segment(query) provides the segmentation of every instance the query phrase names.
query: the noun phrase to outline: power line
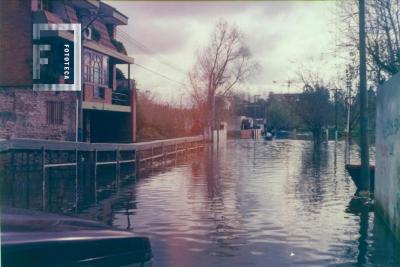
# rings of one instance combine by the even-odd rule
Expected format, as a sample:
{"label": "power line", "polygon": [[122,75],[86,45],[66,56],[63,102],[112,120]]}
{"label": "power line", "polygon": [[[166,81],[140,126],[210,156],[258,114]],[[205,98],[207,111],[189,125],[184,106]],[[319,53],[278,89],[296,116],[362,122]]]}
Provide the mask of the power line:
{"label": "power line", "polygon": [[186,74],[184,71],[170,63],[165,60],[161,60],[154,56],[155,55],[152,55],[157,53],[142,43],[132,37],[127,33],[120,29],[119,28],[117,33],[118,33],[121,38],[125,41],[136,47],[143,52],[148,56],[160,63],[176,71],[181,73],[186,76]]}
{"label": "power line", "polygon": [[[149,55],[156,53],[140,42],[136,40],[128,34],[120,29],[117,33],[118,33],[120,38],[122,39],[129,44],[133,45],[138,48],[142,51],[148,56],[162,64],[163,64],[177,71],[183,73],[186,77],[186,73],[172,65],[165,62],[159,60],[153,56]],[[159,76],[165,79],[175,83],[183,86],[186,87],[186,85],[171,78],[166,75],[156,71],[137,63],[133,64],[151,73]]]}
{"label": "power line", "polygon": [[150,69],[144,66],[137,63],[135,63],[133,64],[139,67],[140,67],[145,70],[161,77],[170,81],[174,82],[183,86],[185,87],[187,86],[183,83],[177,81],[173,79],[172,79],[165,75]]}

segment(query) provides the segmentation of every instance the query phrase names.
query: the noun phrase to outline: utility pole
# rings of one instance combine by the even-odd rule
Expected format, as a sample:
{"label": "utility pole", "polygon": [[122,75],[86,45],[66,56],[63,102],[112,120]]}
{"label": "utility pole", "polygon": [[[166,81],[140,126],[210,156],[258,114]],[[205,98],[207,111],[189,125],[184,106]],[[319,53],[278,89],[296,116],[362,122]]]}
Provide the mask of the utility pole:
{"label": "utility pole", "polygon": [[365,16],[365,0],[359,0],[359,37],[360,71],[360,113],[360,126],[361,138],[360,142],[361,148],[361,175],[362,187],[364,191],[369,191],[370,187],[370,176],[369,161],[368,128],[368,118],[367,114],[368,102],[367,88],[366,65],[366,49]]}
{"label": "utility pole", "polygon": [[346,86],[347,90],[346,103],[347,112],[345,136],[345,164],[349,164],[350,162],[350,148],[349,150],[350,142],[350,125],[351,105],[351,93],[352,89],[351,78],[353,74],[352,68],[347,68],[346,71]]}
{"label": "utility pole", "polygon": [[338,137],[338,113],[337,100],[337,96],[338,88],[335,88],[335,141],[337,141]]}

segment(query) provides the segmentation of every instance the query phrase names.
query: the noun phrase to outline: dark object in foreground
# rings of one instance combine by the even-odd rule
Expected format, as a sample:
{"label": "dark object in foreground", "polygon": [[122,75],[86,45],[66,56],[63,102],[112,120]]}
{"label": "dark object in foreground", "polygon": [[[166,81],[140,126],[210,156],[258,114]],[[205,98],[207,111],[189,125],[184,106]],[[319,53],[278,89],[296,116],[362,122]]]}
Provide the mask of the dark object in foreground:
{"label": "dark object in foreground", "polygon": [[152,254],[150,242],[147,237],[138,237],[132,233],[113,229],[96,222],[76,218],[19,209],[3,208],[1,212],[1,266],[8,266],[130,266],[152,266]]}
{"label": "dark object in foreground", "polygon": [[356,196],[357,195],[353,196],[348,205],[346,212],[354,214],[359,214],[365,212],[370,212],[374,211],[374,202],[371,198]]}
{"label": "dark object in foreground", "polygon": [[[351,177],[357,188],[357,194],[362,188],[361,189],[362,184],[361,169],[361,165],[356,165],[346,164],[345,167],[346,169],[349,173]],[[370,192],[372,193],[374,192],[375,178],[375,166],[370,166]]]}
{"label": "dark object in foreground", "polygon": [[268,132],[267,131],[264,135],[264,140],[269,141],[271,141],[275,139],[275,137],[272,133]]}

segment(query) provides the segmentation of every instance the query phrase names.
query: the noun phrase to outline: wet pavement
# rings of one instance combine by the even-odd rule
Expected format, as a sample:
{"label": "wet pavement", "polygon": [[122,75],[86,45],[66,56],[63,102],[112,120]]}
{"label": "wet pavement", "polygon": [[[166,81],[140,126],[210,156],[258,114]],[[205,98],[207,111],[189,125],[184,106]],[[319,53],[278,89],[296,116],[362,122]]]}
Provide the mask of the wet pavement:
{"label": "wet pavement", "polygon": [[[309,141],[291,140],[278,140],[271,142],[247,140],[231,140],[218,151],[210,149],[171,162],[166,166],[159,167],[140,175],[137,179],[131,178],[115,183],[112,170],[104,169],[102,178],[98,182],[100,188],[95,199],[89,182],[81,182],[78,203],[76,207],[74,179],[70,179],[73,171],[51,174],[49,185],[49,211],[59,213],[74,214],[81,217],[94,219],[113,226],[150,237],[154,254],[155,266],[400,266],[400,246],[383,224],[372,212],[352,208],[349,204],[356,189],[344,168],[344,142],[329,142],[316,149]],[[2,205],[12,205],[25,208],[40,209],[40,184],[36,185],[39,180],[33,173],[29,179],[20,176],[20,194],[14,194],[12,202],[9,196],[3,197]],[[356,147],[352,147],[353,161],[357,162]],[[30,197],[25,197],[28,187]]]}

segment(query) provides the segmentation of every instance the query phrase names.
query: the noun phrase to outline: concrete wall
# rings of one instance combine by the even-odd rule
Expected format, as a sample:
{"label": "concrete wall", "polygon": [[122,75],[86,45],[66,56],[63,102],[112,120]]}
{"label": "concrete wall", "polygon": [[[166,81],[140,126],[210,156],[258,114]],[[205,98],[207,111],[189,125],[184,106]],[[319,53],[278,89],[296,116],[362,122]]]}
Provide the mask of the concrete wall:
{"label": "concrete wall", "polygon": [[400,73],[391,79],[378,89],[376,129],[376,162],[375,185],[375,200],[378,213],[383,217],[391,229],[400,241]]}

